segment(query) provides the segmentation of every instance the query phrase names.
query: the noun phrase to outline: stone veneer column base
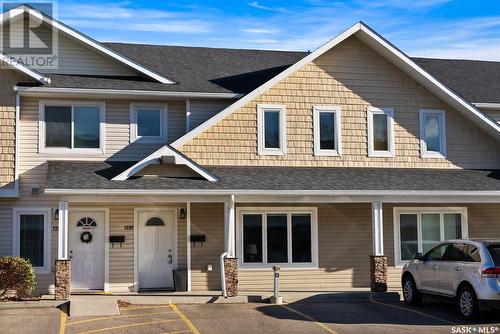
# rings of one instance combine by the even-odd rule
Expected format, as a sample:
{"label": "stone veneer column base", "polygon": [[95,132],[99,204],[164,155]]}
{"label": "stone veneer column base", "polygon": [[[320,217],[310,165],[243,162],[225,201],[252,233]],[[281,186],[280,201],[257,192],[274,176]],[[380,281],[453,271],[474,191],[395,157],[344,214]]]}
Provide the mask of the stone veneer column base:
{"label": "stone veneer column base", "polygon": [[227,297],[234,297],[238,295],[238,263],[237,258],[224,258],[224,268],[226,285]]}
{"label": "stone veneer column base", "polygon": [[371,291],[374,292],[387,292],[387,260],[386,256],[378,256],[370,255],[370,269]]}
{"label": "stone veneer column base", "polygon": [[69,299],[71,286],[71,260],[55,260],[55,300],[65,300]]}

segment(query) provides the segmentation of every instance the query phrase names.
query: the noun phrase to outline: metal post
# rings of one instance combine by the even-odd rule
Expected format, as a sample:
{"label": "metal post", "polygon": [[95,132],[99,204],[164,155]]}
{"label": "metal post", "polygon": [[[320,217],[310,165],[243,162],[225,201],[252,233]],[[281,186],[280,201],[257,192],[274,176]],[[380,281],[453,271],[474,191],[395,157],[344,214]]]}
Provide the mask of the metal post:
{"label": "metal post", "polygon": [[274,292],[272,297],[271,298],[271,303],[274,304],[281,304],[283,303],[283,299],[280,295],[280,281],[279,283],[280,277],[280,266],[273,266],[274,278]]}

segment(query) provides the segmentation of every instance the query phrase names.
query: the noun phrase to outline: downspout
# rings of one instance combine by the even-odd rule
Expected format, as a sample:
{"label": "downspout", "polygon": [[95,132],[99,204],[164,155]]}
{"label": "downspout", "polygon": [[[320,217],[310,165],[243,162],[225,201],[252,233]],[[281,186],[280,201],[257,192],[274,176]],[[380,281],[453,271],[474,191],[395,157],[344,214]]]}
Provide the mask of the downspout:
{"label": "downspout", "polygon": [[227,293],[225,276],[224,259],[228,256],[229,252],[227,251],[226,251],[220,255],[220,260],[221,276],[221,280],[222,294],[224,298],[227,298]]}

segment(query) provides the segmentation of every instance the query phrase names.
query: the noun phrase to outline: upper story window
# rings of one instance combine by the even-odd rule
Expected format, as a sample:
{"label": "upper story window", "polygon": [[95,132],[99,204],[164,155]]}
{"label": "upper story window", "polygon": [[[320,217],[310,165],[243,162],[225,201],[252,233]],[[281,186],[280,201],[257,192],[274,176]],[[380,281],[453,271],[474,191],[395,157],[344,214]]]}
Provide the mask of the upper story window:
{"label": "upper story window", "polygon": [[379,108],[371,107],[367,109],[368,115],[368,156],[373,157],[393,157],[395,154],[394,127],[394,110],[391,108]]}
{"label": "upper story window", "polygon": [[104,153],[104,103],[68,102],[61,102],[40,102],[39,121],[40,134],[39,139],[39,151],[42,153]]}
{"label": "upper story window", "polygon": [[445,110],[420,110],[420,133],[421,157],[426,158],[442,158],[446,157],[446,137],[445,114]]}
{"label": "upper story window", "polygon": [[286,123],[285,106],[279,105],[258,105],[257,119],[258,125],[258,155],[286,155]]}
{"label": "upper story window", "polygon": [[162,143],[166,141],[167,129],[167,106],[162,105],[144,104],[131,104],[130,127],[130,138],[131,142],[148,143]]}
{"label": "upper story window", "polygon": [[315,106],[313,110],[314,146],[314,154],[317,156],[337,156],[341,155],[341,111],[339,107],[321,106]]}

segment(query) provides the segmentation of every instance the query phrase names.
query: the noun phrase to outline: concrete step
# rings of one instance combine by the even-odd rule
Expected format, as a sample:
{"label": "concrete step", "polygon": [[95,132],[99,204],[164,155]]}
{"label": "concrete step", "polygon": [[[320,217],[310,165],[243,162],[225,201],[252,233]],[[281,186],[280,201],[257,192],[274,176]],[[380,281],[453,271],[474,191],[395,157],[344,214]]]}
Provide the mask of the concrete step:
{"label": "concrete step", "polygon": [[121,315],[117,304],[117,298],[113,297],[105,296],[70,296],[70,305],[69,316],[110,316]]}

